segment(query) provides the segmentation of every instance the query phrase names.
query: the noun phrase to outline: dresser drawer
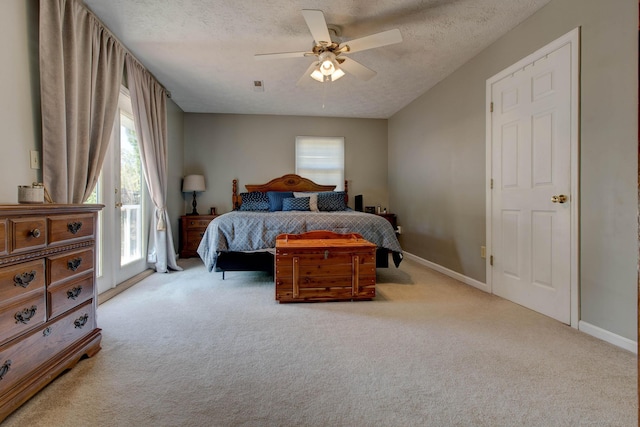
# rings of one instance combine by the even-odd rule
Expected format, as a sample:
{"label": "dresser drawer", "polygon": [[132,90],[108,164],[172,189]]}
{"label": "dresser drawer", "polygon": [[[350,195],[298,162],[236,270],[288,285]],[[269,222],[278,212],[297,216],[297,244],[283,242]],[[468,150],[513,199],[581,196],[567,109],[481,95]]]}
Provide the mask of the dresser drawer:
{"label": "dresser drawer", "polygon": [[48,244],[53,244],[62,243],[84,238],[91,237],[94,235],[94,226],[93,215],[89,214],[84,215],[62,216],[49,217],[48,222]]}
{"label": "dresser drawer", "polygon": [[25,298],[3,308],[0,312],[0,343],[4,342],[37,326],[44,323],[46,315],[45,294],[43,289],[42,293]]}
{"label": "dresser drawer", "polygon": [[40,259],[35,261],[28,262],[12,266],[0,268],[0,305],[3,305],[15,298],[23,297],[27,294],[44,289],[45,281],[44,260]]}
{"label": "dresser drawer", "polygon": [[19,340],[10,343],[0,348],[0,397],[41,365],[61,353],[64,349],[94,330],[95,318],[92,304],[88,303],[63,317],[40,327]]}
{"label": "dresser drawer", "polygon": [[46,220],[44,217],[30,217],[26,218],[18,218],[9,220],[9,227],[11,230],[12,242],[10,251],[13,253],[42,248],[46,246],[46,235],[47,237]]}
{"label": "dresser drawer", "polygon": [[75,251],[47,258],[47,268],[49,276],[49,286],[77,277],[89,271],[92,271],[94,266],[94,255],[93,248]]}
{"label": "dresser drawer", "polygon": [[186,222],[186,227],[188,230],[195,229],[201,229],[204,231],[207,227],[211,221],[211,219],[187,219]]}
{"label": "dresser drawer", "polygon": [[49,306],[49,319],[53,318],[92,298],[94,290],[93,274],[90,274],[76,281],[66,282],[53,286],[49,286],[47,291]]}
{"label": "dresser drawer", "polygon": [[0,220],[0,255],[6,255],[7,253],[7,231],[6,220]]}

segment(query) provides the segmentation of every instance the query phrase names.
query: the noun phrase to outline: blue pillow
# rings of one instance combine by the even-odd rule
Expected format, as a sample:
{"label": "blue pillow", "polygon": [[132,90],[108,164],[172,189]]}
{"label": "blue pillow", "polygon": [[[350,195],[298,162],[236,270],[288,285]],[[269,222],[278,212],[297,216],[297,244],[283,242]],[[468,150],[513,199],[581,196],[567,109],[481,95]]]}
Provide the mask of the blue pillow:
{"label": "blue pillow", "polygon": [[282,211],[282,201],[286,198],[290,198],[294,197],[292,192],[288,192],[269,191],[267,194],[269,202],[269,211]]}
{"label": "blue pillow", "polygon": [[319,211],[341,211],[346,210],[347,207],[345,201],[345,191],[334,191],[332,192],[322,192],[318,193],[318,207]]}
{"label": "blue pillow", "polygon": [[240,206],[240,211],[269,211],[269,200],[266,194],[262,192],[256,191],[257,192],[242,193],[240,194],[242,202]]}
{"label": "blue pillow", "polygon": [[310,211],[310,197],[294,197],[292,198],[287,198],[283,199],[282,204],[283,204],[282,211]]}

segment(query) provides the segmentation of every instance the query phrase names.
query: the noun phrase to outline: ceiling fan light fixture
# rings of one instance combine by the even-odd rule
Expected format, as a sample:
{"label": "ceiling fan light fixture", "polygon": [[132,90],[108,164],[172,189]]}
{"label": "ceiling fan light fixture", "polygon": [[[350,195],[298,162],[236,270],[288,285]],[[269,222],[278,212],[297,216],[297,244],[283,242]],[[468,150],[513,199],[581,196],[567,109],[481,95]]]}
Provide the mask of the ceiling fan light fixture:
{"label": "ceiling fan light fixture", "polygon": [[325,77],[320,70],[319,66],[318,68],[317,66],[310,75],[310,77],[319,82],[324,82],[325,78]]}
{"label": "ceiling fan light fixture", "polygon": [[325,59],[321,64],[320,66],[320,70],[323,75],[328,76],[332,75],[335,72],[336,68],[333,62],[329,59]]}
{"label": "ceiling fan light fixture", "polygon": [[337,66],[334,72],[331,76],[331,81],[334,81],[344,76],[345,74],[346,73],[339,68]]}

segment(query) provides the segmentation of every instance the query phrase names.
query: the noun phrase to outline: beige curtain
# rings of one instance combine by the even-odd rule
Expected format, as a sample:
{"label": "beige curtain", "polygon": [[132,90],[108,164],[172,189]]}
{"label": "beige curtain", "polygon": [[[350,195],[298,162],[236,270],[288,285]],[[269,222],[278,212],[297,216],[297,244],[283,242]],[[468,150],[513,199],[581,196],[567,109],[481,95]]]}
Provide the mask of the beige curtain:
{"label": "beige curtain", "polygon": [[157,272],[166,272],[170,269],[175,270],[183,270],[176,264],[176,254],[172,240],[171,225],[166,208],[167,181],[168,177],[166,99],[166,91],[131,55],[126,55],[127,78],[131,100],[137,139],[139,144],[143,172],[151,198],[154,204],[154,214],[151,222],[147,260],[150,264],[154,264]]}
{"label": "beige curtain", "polygon": [[108,145],[115,117],[123,71],[125,51],[122,47],[90,12],[77,0],[41,0],[40,5],[40,61],[43,146],[43,181],[55,203],[82,203],[89,197],[97,182]]}

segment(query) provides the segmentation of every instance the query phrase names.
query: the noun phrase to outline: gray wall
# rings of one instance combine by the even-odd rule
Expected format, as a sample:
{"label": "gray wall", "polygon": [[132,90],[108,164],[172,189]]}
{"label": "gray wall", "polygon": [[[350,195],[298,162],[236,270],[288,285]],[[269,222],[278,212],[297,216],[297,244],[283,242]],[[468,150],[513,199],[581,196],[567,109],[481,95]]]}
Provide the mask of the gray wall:
{"label": "gray wall", "polygon": [[0,107],[0,128],[2,132],[0,145],[3,153],[0,160],[0,203],[17,203],[17,186],[30,184],[35,181],[41,181],[41,170],[30,170],[29,150],[41,150],[41,129],[38,54],[38,0],[3,0],[0,7],[0,55],[3,59],[0,66],[0,92],[2,96]]}
{"label": "gray wall", "polygon": [[389,120],[389,186],[391,207],[397,212],[403,228],[402,243],[406,251],[483,282],[487,274],[478,248],[485,243],[485,91],[486,79],[576,27],[581,27],[581,205],[580,288],[581,320],[631,340],[636,340],[637,282],[637,119],[638,3],[634,0],[598,1],[570,0],[554,0]]}
{"label": "gray wall", "polygon": [[[350,206],[353,207],[353,196],[363,194],[365,204],[387,206],[388,199],[387,182],[387,120],[371,119],[352,119],[287,116],[218,114],[198,114],[186,113],[185,118],[185,135],[184,174],[201,173],[205,175],[207,191],[198,195],[198,213],[203,213],[213,206],[217,207],[218,212],[226,212],[232,209],[232,182],[234,178],[239,180],[239,192],[245,191],[244,184],[260,184],[285,174],[295,172],[295,137],[299,135],[326,136],[345,136],[345,178],[349,183]],[[185,195],[185,212],[191,212],[191,195]]]}

